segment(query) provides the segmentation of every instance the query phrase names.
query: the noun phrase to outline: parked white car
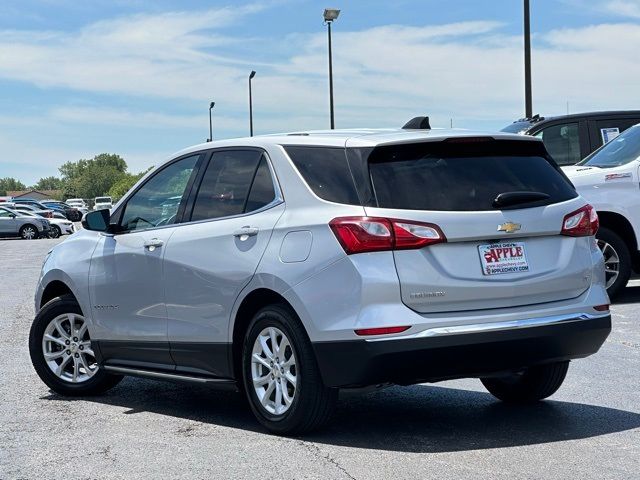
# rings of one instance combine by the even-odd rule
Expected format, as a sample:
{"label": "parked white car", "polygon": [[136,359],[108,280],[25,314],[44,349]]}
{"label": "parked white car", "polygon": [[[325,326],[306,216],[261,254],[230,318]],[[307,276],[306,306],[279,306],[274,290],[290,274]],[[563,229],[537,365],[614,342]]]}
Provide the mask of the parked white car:
{"label": "parked white car", "polygon": [[626,286],[632,271],[640,272],[640,255],[638,241],[640,234],[640,123],[630,128],[574,166],[563,167],[564,171],[573,183],[580,194],[592,205],[596,208],[600,221],[600,228],[596,236],[598,243],[605,257],[607,288],[610,297],[614,296]]}
{"label": "parked white car", "polygon": [[108,196],[104,196],[106,197],[96,197],[94,201],[94,210],[96,210],[111,209],[113,205],[112,204],[112,198]]}
{"label": "parked white car", "polygon": [[72,199],[67,199],[65,203],[81,211],[83,215],[86,214],[89,210],[87,203],[81,198],[70,198]]}

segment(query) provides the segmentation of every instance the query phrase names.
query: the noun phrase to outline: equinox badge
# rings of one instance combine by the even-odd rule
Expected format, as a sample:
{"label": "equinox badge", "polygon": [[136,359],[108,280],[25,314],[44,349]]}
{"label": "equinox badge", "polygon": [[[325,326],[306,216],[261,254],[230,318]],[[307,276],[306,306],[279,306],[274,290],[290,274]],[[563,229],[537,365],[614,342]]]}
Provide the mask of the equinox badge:
{"label": "equinox badge", "polygon": [[497,229],[498,231],[502,231],[508,233],[512,233],[520,230],[521,228],[521,224],[511,222],[507,222],[500,225],[498,225]]}

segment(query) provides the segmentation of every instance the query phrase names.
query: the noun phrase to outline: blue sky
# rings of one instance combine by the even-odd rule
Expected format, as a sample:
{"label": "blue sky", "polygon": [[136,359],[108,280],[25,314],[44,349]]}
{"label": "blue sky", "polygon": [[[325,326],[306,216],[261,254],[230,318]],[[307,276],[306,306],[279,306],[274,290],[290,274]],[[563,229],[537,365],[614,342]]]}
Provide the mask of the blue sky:
{"label": "blue sky", "polygon": [[[256,134],[328,127],[326,32],[321,16],[324,4],[312,1],[258,0],[254,2],[142,0],[95,0],[87,3],[74,0],[4,0],[0,6],[0,177],[14,176],[29,184],[44,176],[55,175],[61,163],[109,151],[123,155],[134,172],[160,162],[176,150],[203,141],[208,134],[207,102],[214,99],[214,138],[229,138],[248,134],[247,75],[252,68],[258,72],[254,82],[254,122]],[[397,127],[416,114],[430,114],[432,125],[495,130],[523,114],[522,2],[518,0],[453,0],[341,1],[326,4],[343,10],[334,27],[336,127]],[[640,0],[532,0],[534,83],[534,111],[547,115],[583,110],[640,108],[637,80],[640,76],[637,47],[640,43]]]}

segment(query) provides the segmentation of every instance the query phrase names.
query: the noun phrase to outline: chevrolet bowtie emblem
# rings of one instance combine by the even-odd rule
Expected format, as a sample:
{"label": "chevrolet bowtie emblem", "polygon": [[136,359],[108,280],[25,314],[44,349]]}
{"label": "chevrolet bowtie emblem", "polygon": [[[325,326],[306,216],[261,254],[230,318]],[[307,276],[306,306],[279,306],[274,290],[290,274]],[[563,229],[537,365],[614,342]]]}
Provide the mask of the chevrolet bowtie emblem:
{"label": "chevrolet bowtie emblem", "polygon": [[511,222],[507,222],[501,225],[498,225],[497,229],[498,231],[502,231],[508,233],[512,233],[520,230],[521,228],[521,224]]}

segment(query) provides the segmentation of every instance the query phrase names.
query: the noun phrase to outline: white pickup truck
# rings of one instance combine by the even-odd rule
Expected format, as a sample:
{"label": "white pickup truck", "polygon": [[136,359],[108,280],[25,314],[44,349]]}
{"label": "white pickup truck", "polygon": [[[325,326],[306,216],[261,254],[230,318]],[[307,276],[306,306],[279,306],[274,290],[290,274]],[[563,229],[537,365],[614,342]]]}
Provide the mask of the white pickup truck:
{"label": "white pickup truck", "polygon": [[604,254],[608,293],[612,298],[625,287],[633,270],[640,273],[640,256],[638,240],[640,236],[640,123],[630,128],[600,148],[576,165],[561,167],[581,195],[595,207],[600,219],[600,228],[597,235],[598,244]]}
{"label": "white pickup truck", "polygon": [[112,207],[112,198],[109,196],[105,196],[101,197],[96,197],[94,201],[94,210],[111,209]]}

